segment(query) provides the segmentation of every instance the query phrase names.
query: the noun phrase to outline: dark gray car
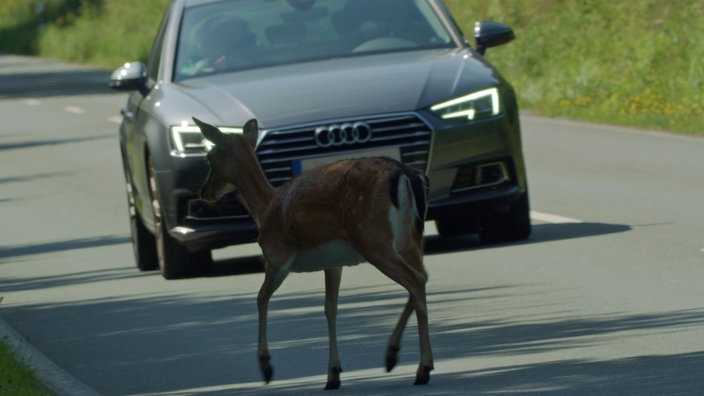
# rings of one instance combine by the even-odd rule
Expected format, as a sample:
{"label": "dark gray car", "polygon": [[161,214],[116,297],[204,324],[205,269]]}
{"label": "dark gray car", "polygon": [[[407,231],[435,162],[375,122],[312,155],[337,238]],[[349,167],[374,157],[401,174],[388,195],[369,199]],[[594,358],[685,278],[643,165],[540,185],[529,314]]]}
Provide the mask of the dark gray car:
{"label": "dark gray car", "polygon": [[192,115],[215,124],[225,131],[236,134],[248,119],[258,118],[261,129],[256,153],[272,185],[281,185],[305,169],[343,158],[388,155],[427,173],[431,185],[428,219],[435,220],[439,233],[444,236],[476,232],[487,242],[527,239],[531,231],[528,194],[515,91],[483,57],[485,48],[506,43],[514,37],[510,28],[498,23],[478,22],[473,33],[477,44],[472,49],[440,0],[173,0],[159,28],[147,65],[133,61],[114,71],[110,85],[116,89],[130,91],[119,133],[125,174],[135,256],[140,270],[160,269],[167,279],[192,275],[211,264],[211,249],[255,241],[258,232],[253,221],[231,193],[215,205],[199,200],[198,192],[208,170],[204,156],[210,145],[191,121]]}

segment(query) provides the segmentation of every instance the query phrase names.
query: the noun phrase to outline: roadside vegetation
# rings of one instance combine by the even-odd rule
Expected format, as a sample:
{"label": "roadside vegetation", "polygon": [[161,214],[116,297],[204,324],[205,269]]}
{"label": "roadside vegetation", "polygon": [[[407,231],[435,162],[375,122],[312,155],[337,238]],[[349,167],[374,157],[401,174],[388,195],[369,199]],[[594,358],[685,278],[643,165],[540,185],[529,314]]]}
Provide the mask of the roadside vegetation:
{"label": "roadside vegetation", "polygon": [[49,395],[50,393],[43,386],[31,369],[19,362],[14,352],[4,339],[0,339],[0,395],[17,395],[30,396]]}
{"label": "roadside vegetation", "polygon": [[[704,135],[704,31],[700,25],[704,18],[704,3],[699,0],[680,0],[673,2],[657,0],[623,1],[597,0],[489,0],[483,1],[445,0],[464,32],[471,37],[474,21],[483,19],[503,22],[513,27],[518,38],[509,45],[488,50],[487,56],[516,87],[522,108],[534,110],[544,115]],[[32,54],[113,68],[128,60],[145,60],[167,0],[1,0],[0,5],[0,52]]]}
{"label": "roadside vegetation", "polygon": [[624,1],[596,0],[504,0],[484,1],[446,0],[466,34],[471,35],[475,18],[505,22],[513,27],[517,38],[512,44],[487,51],[487,56],[515,86],[523,108],[536,109],[543,115],[704,135],[704,29],[700,26],[704,18],[704,2],[697,0],[679,0],[675,2],[656,0]]}

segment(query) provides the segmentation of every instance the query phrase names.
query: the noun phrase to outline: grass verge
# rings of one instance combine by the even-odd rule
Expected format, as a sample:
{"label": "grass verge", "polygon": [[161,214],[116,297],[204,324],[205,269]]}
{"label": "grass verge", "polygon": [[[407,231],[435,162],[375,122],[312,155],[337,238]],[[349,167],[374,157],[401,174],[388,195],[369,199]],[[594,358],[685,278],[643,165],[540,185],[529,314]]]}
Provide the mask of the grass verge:
{"label": "grass verge", "polygon": [[5,339],[0,339],[0,395],[47,396],[51,394],[44,387],[31,369],[18,360],[17,356]]}
{"label": "grass verge", "polygon": [[515,86],[523,108],[536,109],[544,115],[704,135],[704,30],[700,25],[704,18],[704,2],[695,0],[680,0],[673,2],[654,0],[626,1],[594,0],[567,1],[557,0],[499,0],[487,1],[445,0],[465,32],[471,35],[474,20],[494,20],[506,23],[514,28],[517,39],[506,46],[488,50],[487,56]]}
{"label": "grass verge", "polygon": [[[516,88],[522,108],[536,110],[542,115],[679,132],[704,136],[704,29],[700,28],[704,17],[704,3],[700,0],[680,0],[673,2],[658,0],[622,1],[600,0],[489,0],[483,1],[445,0],[463,30],[471,37],[474,20],[495,20],[512,26],[518,39],[508,45],[488,50],[487,56]],[[98,65],[113,68],[128,60],[145,60],[162,14],[169,0],[1,0],[0,5],[0,51],[31,54]],[[40,19],[37,12],[39,3],[44,4]]]}

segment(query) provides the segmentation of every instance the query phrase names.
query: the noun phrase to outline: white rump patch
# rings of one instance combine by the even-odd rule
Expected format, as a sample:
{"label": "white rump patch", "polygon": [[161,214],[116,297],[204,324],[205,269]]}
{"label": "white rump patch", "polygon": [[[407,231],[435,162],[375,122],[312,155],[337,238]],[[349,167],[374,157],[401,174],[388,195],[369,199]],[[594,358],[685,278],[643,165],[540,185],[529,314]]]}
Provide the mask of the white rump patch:
{"label": "white rump patch", "polygon": [[407,216],[416,216],[415,198],[413,197],[409,179],[404,175],[399,178],[397,192],[398,195],[397,200],[399,205],[398,209],[394,205],[390,205],[388,218],[391,228],[394,247],[398,250],[400,246],[404,241],[405,233],[409,231],[406,228],[408,224],[414,224],[407,221]]}

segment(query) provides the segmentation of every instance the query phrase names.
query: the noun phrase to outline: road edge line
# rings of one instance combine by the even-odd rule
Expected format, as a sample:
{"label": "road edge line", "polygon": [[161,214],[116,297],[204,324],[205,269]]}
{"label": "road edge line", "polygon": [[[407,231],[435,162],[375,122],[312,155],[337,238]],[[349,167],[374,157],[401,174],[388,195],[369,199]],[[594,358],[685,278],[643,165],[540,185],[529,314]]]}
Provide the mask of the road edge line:
{"label": "road edge line", "polygon": [[578,219],[567,217],[546,213],[534,211],[531,211],[530,214],[531,219],[547,223],[556,224],[560,224],[583,223],[583,221]]}
{"label": "road edge line", "polygon": [[37,376],[44,385],[53,395],[60,396],[100,396],[102,395],[74,377],[51,360],[42,353],[19,334],[0,316],[0,338],[9,344],[21,362],[34,370]]}

